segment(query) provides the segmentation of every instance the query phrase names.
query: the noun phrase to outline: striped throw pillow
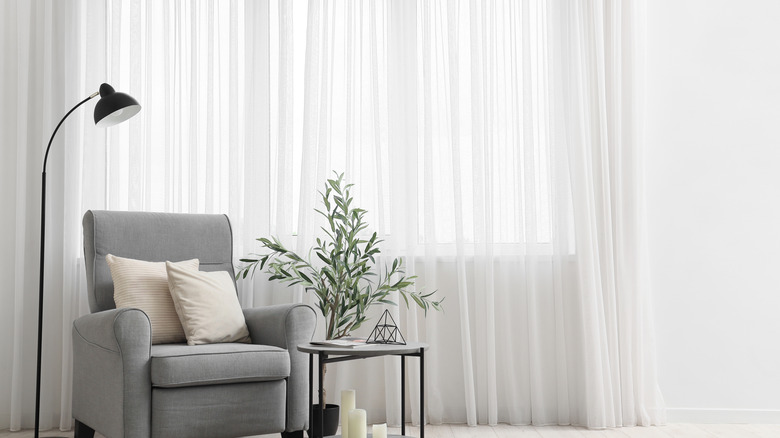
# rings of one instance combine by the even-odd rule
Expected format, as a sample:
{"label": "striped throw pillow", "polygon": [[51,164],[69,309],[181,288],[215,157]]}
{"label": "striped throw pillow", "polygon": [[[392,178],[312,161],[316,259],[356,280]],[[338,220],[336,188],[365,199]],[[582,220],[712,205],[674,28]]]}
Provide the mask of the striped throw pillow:
{"label": "striped throw pillow", "polygon": [[[179,343],[187,342],[186,337],[174,305],[169,289],[165,262],[150,262],[119,257],[109,254],[106,258],[114,284],[114,298],[117,308],[136,308],[145,312],[151,321],[152,344]],[[176,262],[177,266],[197,270],[199,266],[199,259]]]}

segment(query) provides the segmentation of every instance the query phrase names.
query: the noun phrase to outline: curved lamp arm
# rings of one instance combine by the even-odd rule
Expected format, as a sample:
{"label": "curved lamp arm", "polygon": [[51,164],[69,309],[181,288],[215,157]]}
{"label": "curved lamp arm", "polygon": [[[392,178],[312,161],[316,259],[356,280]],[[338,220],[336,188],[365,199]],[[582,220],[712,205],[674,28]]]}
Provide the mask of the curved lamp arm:
{"label": "curved lamp arm", "polygon": [[50,149],[57,132],[62,124],[72,112],[74,112],[77,108],[98,95],[99,91],[92,94],[80,102],[76,105],[69,111],[65,115],[58,124],[54,130],[47,147],[43,164],[43,173],[46,173],[47,162]]}

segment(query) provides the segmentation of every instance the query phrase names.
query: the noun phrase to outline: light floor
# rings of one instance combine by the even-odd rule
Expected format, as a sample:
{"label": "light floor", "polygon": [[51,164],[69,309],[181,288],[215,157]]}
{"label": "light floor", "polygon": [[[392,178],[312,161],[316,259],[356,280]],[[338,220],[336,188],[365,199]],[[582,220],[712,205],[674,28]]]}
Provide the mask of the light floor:
{"label": "light floor", "polygon": [[[525,426],[511,426],[507,425],[470,427],[465,425],[430,425],[425,427],[426,438],[586,438],[734,438],[780,438],[780,425],[748,424],[737,425],[691,424],[675,423],[658,427],[631,427],[601,430],[591,430],[583,428],[563,426],[547,426],[543,427]],[[32,430],[16,432],[0,431],[0,438],[33,438]],[[73,437],[72,432],[63,433],[55,431],[41,432],[40,437]],[[415,427],[407,427],[407,435],[419,437],[419,430]],[[280,434],[259,436],[254,438],[280,438]],[[400,434],[400,428],[389,428],[389,433]],[[98,433],[95,437],[102,437]]]}

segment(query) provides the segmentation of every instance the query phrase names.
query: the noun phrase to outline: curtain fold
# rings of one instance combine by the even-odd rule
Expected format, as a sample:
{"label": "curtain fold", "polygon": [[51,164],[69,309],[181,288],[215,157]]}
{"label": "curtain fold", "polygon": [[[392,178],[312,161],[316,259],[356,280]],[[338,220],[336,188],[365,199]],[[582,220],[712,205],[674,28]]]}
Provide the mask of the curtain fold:
{"label": "curtain fold", "polygon": [[[105,81],[137,98],[144,108],[138,117],[105,131],[93,127],[90,103],[71,116],[52,147],[49,171],[43,427],[70,428],[70,326],[86,310],[80,219],[87,208],[229,214],[233,225],[236,258],[257,250],[256,237],[275,235],[304,254],[319,234],[317,191],[334,172],[344,172],[372,229],[384,238],[381,262],[403,256],[408,274],[418,276],[416,287],[445,297],[445,311],[423,314],[418,308],[389,307],[406,339],[430,343],[426,356],[426,423],[574,424],[597,428],[664,423],[663,402],[657,384],[643,211],[643,2],[534,0],[374,1],[173,2],[68,0],[3,1],[1,21],[0,114],[2,201],[15,208],[1,211],[2,235],[2,296],[0,348],[0,429],[31,427],[33,412],[39,194],[42,151],[51,129],[65,111]],[[369,422],[400,423],[400,366],[396,357],[339,364],[329,367],[325,384],[329,394],[356,387],[358,406],[367,409]],[[313,301],[304,291],[270,283],[261,275],[238,283],[243,306]],[[419,363],[407,359],[407,418],[419,425]],[[372,328],[370,323],[354,334],[366,336]]]}

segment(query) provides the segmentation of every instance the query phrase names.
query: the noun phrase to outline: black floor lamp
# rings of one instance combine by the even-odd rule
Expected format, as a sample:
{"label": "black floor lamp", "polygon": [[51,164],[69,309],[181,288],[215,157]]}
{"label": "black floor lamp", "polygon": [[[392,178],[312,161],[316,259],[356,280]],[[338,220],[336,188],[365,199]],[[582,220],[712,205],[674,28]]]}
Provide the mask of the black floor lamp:
{"label": "black floor lamp", "polygon": [[35,438],[39,438],[39,416],[40,412],[42,337],[44,298],[44,267],[45,233],[46,185],[46,169],[49,151],[57,131],[68,116],[84,103],[100,94],[100,99],[95,106],[94,119],[96,126],[103,127],[113,126],[130,118],[140,111],[141,107],[135,99],[126,94],[117,92],[109,85],[105,83],[100,86],[99,91],[94,93],[77,104],[65,115],[56,127],[47,146],[43,163],[42,180],[41,227],[39,278],[38,340],[37,351],[37,368],[36,383]]}

